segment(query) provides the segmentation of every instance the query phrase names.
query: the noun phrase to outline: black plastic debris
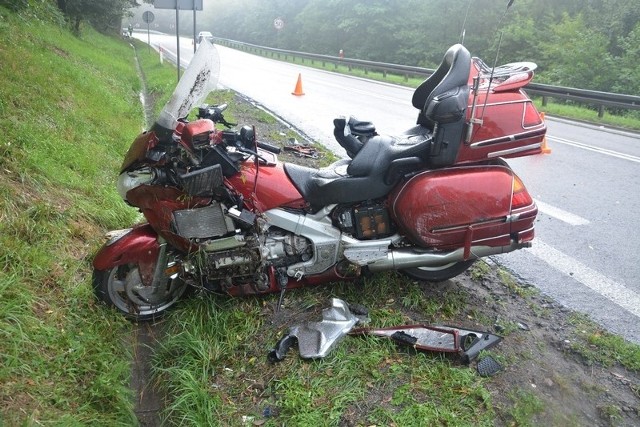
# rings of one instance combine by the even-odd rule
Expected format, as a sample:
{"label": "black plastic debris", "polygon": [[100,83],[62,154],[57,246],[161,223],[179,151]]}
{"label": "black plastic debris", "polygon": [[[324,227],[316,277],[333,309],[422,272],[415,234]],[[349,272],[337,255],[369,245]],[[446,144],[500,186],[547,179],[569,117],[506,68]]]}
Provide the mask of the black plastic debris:
{"label": "black plastic debris", "polygon": [[503,369],[501,365],[494,359],[490,356],[486,356],[478,362],[477,367],[477,371],[481,377],[488,377],[492,376],[496,374]]}

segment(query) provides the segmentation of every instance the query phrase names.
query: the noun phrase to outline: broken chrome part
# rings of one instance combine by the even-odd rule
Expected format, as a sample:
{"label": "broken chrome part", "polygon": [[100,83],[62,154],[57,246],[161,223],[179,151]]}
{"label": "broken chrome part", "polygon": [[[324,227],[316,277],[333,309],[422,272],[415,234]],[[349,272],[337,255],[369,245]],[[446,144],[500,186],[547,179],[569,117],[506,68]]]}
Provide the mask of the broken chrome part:
{"label": "broken chrome part", "polygon": [[367,317],[363,315],[356,315],[351,312],[347,303],[334,297],[331,301],[331,307],[323,309],[321,322],[309,322],[291,327],[287,336],[283,337],[269,354],[269,360],[273,362],[282,360],[291,346],[297,341],[301,358],[318,358],[325,357],[338,341],[342,338],[359,322],[367,322]]}
{"label": "broken chrome part", "polygon": [[439,352],[450,352],[455,353],[459,351],[459,339],[457,330],[450,328],[435,327],[422,325],[413,325],[409,326],[405,326],[373,329],[363,328],[351,332],[351,334],[368,334],[392,339],[403,344],[408,344],[420,349]]}
{"label": "broken chrome part", "polygon": [[502,337],[490,333],[445,326],[410,325],[405,326],[382,328],[362,328],[352,331],[351,335],[361,335],[366,334],[389,338],[403,345],[408,345],[420,350],[459,354],[464,363],[468,363],[478,356],[480,352],[494,346],[501,341]]}

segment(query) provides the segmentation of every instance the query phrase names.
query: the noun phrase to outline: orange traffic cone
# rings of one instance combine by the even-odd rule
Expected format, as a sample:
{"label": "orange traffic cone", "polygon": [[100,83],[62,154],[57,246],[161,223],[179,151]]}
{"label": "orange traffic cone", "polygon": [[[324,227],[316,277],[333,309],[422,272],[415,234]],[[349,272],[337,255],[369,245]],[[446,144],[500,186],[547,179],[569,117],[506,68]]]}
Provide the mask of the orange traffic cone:
{"label": "orange traffic cone", "polygon": [[296,96],[300,96],[304,95],[302,88],[301,74],[299,74],[298,77],[294,92],[291,93]]}
{"label": "orange traffic cone", "polygon": [[[549,154],[551,153],[551,149],[547,146],[547,143],[546,134],[544,138],[543,136],[543,139],[541,147],[541,153],[544,154]],[[540,113],[540,117],[543,122],[545,121],[545,113],[543,112]]]}

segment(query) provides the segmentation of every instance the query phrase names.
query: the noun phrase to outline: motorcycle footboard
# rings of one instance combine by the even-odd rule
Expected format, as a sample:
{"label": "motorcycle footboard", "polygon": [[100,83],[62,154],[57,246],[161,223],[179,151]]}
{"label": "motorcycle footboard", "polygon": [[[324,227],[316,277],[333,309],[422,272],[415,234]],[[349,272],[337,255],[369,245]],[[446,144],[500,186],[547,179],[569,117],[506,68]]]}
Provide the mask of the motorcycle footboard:
{"label": "motorcycle footboard", "polygon": [[391,339],[396,342],[403,345],[408,345],[420,350],[437,352],[456,353],[460,350],[458,331],[455,329],[421,325],[407,325],[407,326],[380,328],[361,328],[353,330],[350,335],[370,335],[387,338]]}
{"label": "motorcycle footboard", "polygon": [[350,335],[370,335],[392,339],[398,344],[410,346],[418,350],[442,353],[454,353],[459,355],[464,363],[468,363],[479,355],[481,351],[492,347],[501,341],[502,337],[484,332],[445,326],[410,325],[405,326],[382,328],[361,328],[350,331]]}

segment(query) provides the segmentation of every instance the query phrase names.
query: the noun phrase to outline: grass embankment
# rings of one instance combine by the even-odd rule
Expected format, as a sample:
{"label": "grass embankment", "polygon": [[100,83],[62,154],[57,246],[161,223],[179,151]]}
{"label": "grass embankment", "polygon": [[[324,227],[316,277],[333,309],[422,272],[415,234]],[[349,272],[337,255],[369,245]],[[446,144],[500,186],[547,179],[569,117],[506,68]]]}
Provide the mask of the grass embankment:
{"label": "grass embankment", "polygon": [[123,155],[132,139],[142,128],[142,113],[139,100],[140,81],[137,75],[131,47],[120,40],[107,38],[85,28],[80,39],[63,29],[53,7],[32,17],[32,7],[20,16],[0,6],[0,135],[0,293],[0,425],[73,424],[102,425],[133,424],[135,420],[129,388],[130,356],[120,332],[129,326],[119,316],[96,306],[90,288],[90,258],[106,229],[121,228],[132,222],[135,212],[123,204],[115,190],[114,181]]}

